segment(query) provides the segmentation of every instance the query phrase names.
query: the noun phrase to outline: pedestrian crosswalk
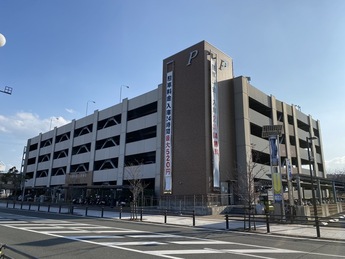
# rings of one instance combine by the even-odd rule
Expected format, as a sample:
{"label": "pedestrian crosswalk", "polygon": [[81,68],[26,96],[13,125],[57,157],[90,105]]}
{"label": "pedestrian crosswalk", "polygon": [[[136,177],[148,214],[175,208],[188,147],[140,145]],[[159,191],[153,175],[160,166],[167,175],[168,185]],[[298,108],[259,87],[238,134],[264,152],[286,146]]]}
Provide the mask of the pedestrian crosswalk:
{"label": "pedestrian crosswalk", "polygon": [[218,258],[221,253],[225,258],[230,254],[270,259],[271,258],[282,258],[288,254],[305,254],[305,252],[285,249],[281,249],[221,240],[202,238],[180,234],[180,235],[168,233],[158,233],[133,229],[83,223],[64,220],[56,220],[36,218],[4,213],[0,213],[0,226],[4,227],[13,228],[24,231],[28,231],[50,236],[102,246],[114,249],[119,249],[158,257],[175,259],[192,258],[191,255],[203,255],[207,254],[207,258]]}

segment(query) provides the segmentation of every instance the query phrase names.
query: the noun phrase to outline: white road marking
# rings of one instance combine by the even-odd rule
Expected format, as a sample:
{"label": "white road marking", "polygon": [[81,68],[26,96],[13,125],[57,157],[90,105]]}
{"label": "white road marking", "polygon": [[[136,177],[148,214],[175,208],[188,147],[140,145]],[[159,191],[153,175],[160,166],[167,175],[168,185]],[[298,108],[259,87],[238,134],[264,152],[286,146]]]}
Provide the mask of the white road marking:
{"label": "white road marking", "polygon": [[231,244],[230,242],[214,240],[205,240],[201,241],[170,241],[168,242],[173,244],[190,245],[202,245],[211,244],[209,245],[216,244]]}
{"label": "white road marking", "polygon": [[227,253],[239,253],[243,254],[252,253],[266,253],[270,254],[281,253],[302,253],[299,251],[283,249],[274,249],[270,248],[272,249],[224,249],[220,250],[223,251]]}
{"label": "white road marking", "polygon": [[[326,257],[345,258],[343,255],[334,255],[301,251],[275,248],[241,243],[221,241],[192,237],[188,236],[170,235],[130,229],[116,228],[107,227],[89,224],[81,224],[65,221],[61,221],[37,220],[37,218],[24,218],[32,222],[14,220],[12,221],[4,221],[0,220],[0,224],[6,227],[18,229],[40,234],[82,242],[97,245],[143,254],[154,255],[165,258],[176,259],[184,259],[181,257],[177,257],[173,255],[202,254],[235,254],[264,259],[272,259],[271,257],[261,256],[256,254],[275,254],[279,253],[284,254],[289,254],[296,253],[301,254],[316,255]],[[190,245],[188,244],[199,245],[232,244],[248,248],[250,249],[213,249],[209,248],[174,250],[165,250],[143,251],[136,249],[128,248],[128,246],[140,246],[163,245],[168,245],[173,244]],[[189,239],[186,241],[177,241],[155,242],[151,241],[143,242],[100,242],[92,241],[92,239],[113,238],[155,238],[159,237]],[[72,233],[89,233],[93,234],[104,233],[119,233],[128,235],[119,236],[89,235],[65,236],[60,234],[69,234]],[[47,228],[53,229],[50,231],[39,231]],[[15,215],[9,214],[11,219]],[[98,230],[96,229],[111,229],[109,230]],[[43,227],[35,230],[40,225]],[[56,231],[56,225],[60,230]],[[9,224],[4,224],[4,222],[9,222]],[[137,233],[132,235],[128,233]]]}
{"label": "white road marking", "polygon": [[43,229],[41,230],[46,229],[63,229],[63,227],[57,226],[28,226],[26,227],[19,227],[22,229],[37,229],[35,230]]}
{"label": "white road marking", "polygon": [[166,243],[157,242],[153,241],[144,241],[142,242],[112,242],[106,243],[108,242],[102,242],[102,244],[109,246],[143,246],[160,245],[166,245]]}
{"label": "white road marking", "polygon": [[[61,234],[78,233],[92,233],[92,231],[86,230],[60,230],[62,231],[58,230],[56,231],[54,230],[50,231],[37,231],[37,233],[50,234],[50,233],[53,234]],[[30,229],[26,229],[29,231],[34,231],[36,230]],[[25,230],[25,228],[22,229]]]}
{"label": "white road marking", "polygon": [[119,236],[103,236],[91,235],[89,236],[68,236],[69,238],[82,239],[118,239],[123,238],[125,237]]}
{"label": "white road marking", "polygon": [[146,234],[140,235],[140,234],[138,235],[126,235],[127,237],[134,238],[180,238],[180,236],[161,234],[148,234],[144,235]]}
{"label": "white road marking", "polygon": [[220,254],[225,253],[220,250],[214,250],[196,249],[189,250],[185,249],[187,250],[161,250],[155,251],[157,250],[149,251],[145,251],[145,253],[152,254],[160,256],[167,255],[179,255],[198,254]]}

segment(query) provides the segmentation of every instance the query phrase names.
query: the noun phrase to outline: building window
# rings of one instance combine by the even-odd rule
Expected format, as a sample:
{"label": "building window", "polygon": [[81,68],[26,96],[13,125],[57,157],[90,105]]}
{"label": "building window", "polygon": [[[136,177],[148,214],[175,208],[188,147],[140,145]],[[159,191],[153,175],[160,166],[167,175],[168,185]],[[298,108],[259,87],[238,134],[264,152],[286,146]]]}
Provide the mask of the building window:
{"label": "building window", "polygon": [[282,112],[278,111],[277,112],[277,119],[278,121],[283,123],[284,121],[284,117]]}
{"label": "building window", "polygon": [[251,135],[253,135],[260,138],[262,137],[262,127],[259,126],[253,123],[250,123],[250,127]]}
{"label": "building window", "polygon": [[49,146],[52,144],[52,138],[42,141],[40,146],[41,148]]}
{"label": "building window", "polygon": [[59,151],[58,151],[54,153],[54,159],[56,159],[63,158],[68,156],[68,149],[63,150]]}
{"label": "building window", "polygon": [[299,120],[297,120],[297,122],[298,128],[304,131],[309,132],[309,127],[310,129],[309,125]]}
{"label": "building window", "polygon": [[100,121],[98,122],[97,129],[99,130],[113,126],[117,125],[121,123],[121,114],[114,116]]}
{"label": "building window", "polygon": [[28,165],[35,164],[36,160],[36,158],[34,157],[29,159],[28,160],[28,164],[27,162]]}
{"label": "building window", "polygon": [[296,168],[297,166],[298,168],[298,159],[296,157],[292,157],[291,160],[292,167]]}
{"label": "building window", "polygon": [[249,108],[267,117],[272,119],[272,109],[269,107],[261,103],[254,99],[249,97]]}
{"label": "building window", "polygon": [[80,146],[73,147],[72,154],[73,155],[74,155],[90,152],[91,147],[91,143],[87,143],[89,144],[80,145]]}
{"label": "building window", "polygon": [[38,146],[38,143],[37,143],[30,145],[29,150],[29,152],[32,151],[37,150]]}
{"label": "building window", "polygon": [[32,179],[34,174],[34,172],[27,172],[25,175],[26,179]]}
{"label": "building window", "polygon": [[70,132],[66,133],[60,135],[56,137],[56,143],[59,143],[70,139]]}
{"label": "building window", "polygon": [[294,136],[289,136],[290,145],[295,146],[296,146],[296,141]]}
{"label": "building window", "polygon": [[83,163],[81,164],[71,165],[70,170],[70,172],[84,172],[88,171],[89,165],[89,163]]}
{"label": "building window", "polygon": [[127,166],[145,164],[151,164],[156,162],[156,152],[154,151],[150,151],[152,152],[149,152],[125,156],[125,165]]}
{"label": "building window", "polygon": [[39,157],[39,162],[45,162],[50,160],[50,154],[45,154],[47,155],[43,155]]}
{"label": "building window", "polygon": [[115,137],[99,140],[96,142],[96,150],[107,148],[115,146],[118,146],[120,141],[120,136],[115,136]]}
{"label": "building window", "polygon": [[49,176],[48,175],[48,171],[47,170],[43,170],[41,171],[37,171],[37,178],[41,178]]}
{"label": "building window", "polygon": [[52,170],[52,174],[53,176],[57,176],[66,175],[66,167],[62,167],[58,168],[53,168]]}
{"label": "building window", "polygon": [[114,159],[109,159],[97,161],[95,161],[94,168],[95,171],[100,170],[105,170],[118,168],[118,158],[112,158]]}
{"label": "building window", "polygon": [[288,124],[290,125],[294,125],[294,121],[292,116],[290,115],[288,115]]}
{"label": "building window", "polygon": [[138,130],[137,131],[129,132],[126,135],[126,143],[129,143],[142,140],[156,137],[156,126]]}
{"label": "building window", "polygon": [[92,132],[92,124],[89,124],[89,125],[79,128],[74,131],[74,136],[76,137],[84,135]]}
{"label": "building window", "polygon": [[252,162],[258,164],[266,165],[270,165],[270,155],[266,153],[256,150],[252,149]]}
{"label": "building window", "polygon": [[153,103],[148,104],[137,108],[132,110],[128,111],[127,115],[127,119],[128,121],[142,117],[147,115],[152,114],[157,112],[157,102],[153,102]]}

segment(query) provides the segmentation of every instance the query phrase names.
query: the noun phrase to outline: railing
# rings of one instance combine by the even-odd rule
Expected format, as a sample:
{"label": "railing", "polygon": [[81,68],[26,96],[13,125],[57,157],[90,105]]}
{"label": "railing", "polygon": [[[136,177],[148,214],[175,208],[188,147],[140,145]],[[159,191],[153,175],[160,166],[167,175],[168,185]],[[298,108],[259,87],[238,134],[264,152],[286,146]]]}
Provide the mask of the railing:
{"label": "railing", "polygon": [[[191,226],[196,226],[196,215],[195,210],[183,210],[157,209],[142,207],[115,207],[93,206],[69,204],[57,204],[30,202],[26,202],[6,201],[6,208],[17,209],[32,211],[38,211],[63,214],[68,214],[81,216],[100,217],[108,217],[122,219],[126,219],[143,221],[143,216],[156,216],[161,218],[164,223],[168,223],[170,217],[177,217],[191,218]],[[270,234],[271,225],[284,224],[286,225],[291,224],[314,226],[317,232],[317,237],[320,238],[320,227],[322,228],[333,227],[344,228],[345,224],[345,218],[341,215],[342,219],[331,217],[298,216],[294,215],[260,214],[246,214],[225,214],[224,219],[225,229],[235,229],[230,225],[237,221],[243,222],[243,228],[238,228],[247,231],[256,230],[257,225],[266,226],[266,232]]]}
{"label": "railing", "polygon": [[123,219],[124,217],[133,220],[143,220],[143,215],[159,215],[164,217],[164,223],[167,223],[168,216],[173,216],[190,217],[192,220],[192,225],[195,226],[195,220],[196,214],[194,210],[180,210],[178,211],[166,209],[156,209],[141,207],[122,207],[122,206],[111,208],[112,207],[98,206],[79,205],[71,204],[54,204],[48,203],[30,202],[26,202],[6,201],[6,208],[17,209],[32,211],[37,211],[62,214],[67,214],[98,217],[102,218],[105,217],[105,213],[108,213],[108,217],[110,216],[113,218]]}
{"label": "railing", "polygon": [[[24,252],[14,248],[5,244],[1,244],[0,242],[0,259],[15,259],[19,254],[21,257],[19,258],[37,259],[37,258],[30,255]],[[12,256],[9,255],[10,254],[6,252],[9,251]],[[13,256],[17,256],[15,257],[11,257]]]}
{"label": "railing", "polygon": [[230,200],[232,196],[229,194],[211,194],[207,195],[184,195],[176,196],[178,195],[170,196],[164,196],[157,198],[157,204],[162,207],[173,208],[187,208],[196,207],[219,206],[224,206],[228,205]]}

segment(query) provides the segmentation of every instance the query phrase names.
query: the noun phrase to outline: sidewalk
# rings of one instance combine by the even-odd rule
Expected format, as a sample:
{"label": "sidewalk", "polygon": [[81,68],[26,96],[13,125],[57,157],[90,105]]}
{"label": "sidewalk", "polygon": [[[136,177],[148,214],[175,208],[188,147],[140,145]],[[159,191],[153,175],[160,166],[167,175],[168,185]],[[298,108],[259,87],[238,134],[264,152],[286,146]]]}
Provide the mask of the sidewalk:
{"label": "sidewalk", "polygon": [[[244,227],[244,223],[240,216],[235,219],[229,218],[228,225],[227,224],[224,215],[204,216],[195,216],[194,221],[192,216],[171,216],[143,214],[142,219],[143,222],[147,222],[163,224],[169,224],[183,226],[205,228],[219,230],[243,231]],[[269,223],[270,235],[279,235],[297,237],[316,238],[317,236],[315,227],[311,225],[293,224],[285,224]],[[131,215],[127,212],[119,212],[118,209],[113,209],[89,208],[75,206],[73,210],[73,215],[95,217],[100,217],[114,219],[131,220]],[[71,212],[69,207],[65,206],[58,207],[58,205],[49,207],[46,205],[40,205],[34,204],[30,205],[17,203],[13,207],[13,203],[9,203],[8,208],[10,210],[14,209],[47,212],[53,213],[70,214]],[[320,239],[324,239],[345,241],[345,228],[331,227],[320,224]],[[265,222],[256,222],[256,230],[252,230],[252,232],[267,234],[267,226]],[[6,202],[0,202],[0,208],[6,208],[7,206]],[[335,219],[342,221],[345,227],[345,219]],[[140,220],[140,212],[137,219]]]}

